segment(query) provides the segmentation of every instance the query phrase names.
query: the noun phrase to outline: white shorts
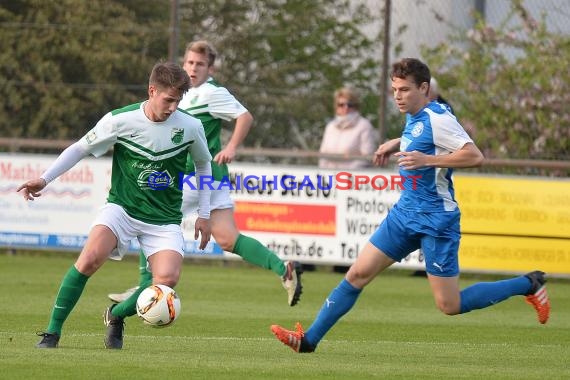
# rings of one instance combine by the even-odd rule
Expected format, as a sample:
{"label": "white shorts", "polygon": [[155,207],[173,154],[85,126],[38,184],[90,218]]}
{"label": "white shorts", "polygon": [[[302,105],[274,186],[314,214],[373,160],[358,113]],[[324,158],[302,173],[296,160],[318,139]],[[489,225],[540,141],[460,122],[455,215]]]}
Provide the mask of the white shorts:
{"label": "white shorts", "polygon": [[157,225],[145,223],[129,216],[121,206],[112,203],[108,203],[100,208],[99,212],[92,226],[99,225],[107,226],[114,234],[118,239],[117,248],[111,253],[110,258],[116,260],[121,260],[124,255],[128,250],[131,241],[136,238],[138,241],[143,252],[147,258],[158,251],[167,250],[173,250],[184,256],[184,239],[180,225],[175,224],[163,225]]}
{"label": "white shorts", "polygon": [[[210,205],[210,210],[234,208],[234,203],[231,198],[228,186],[220,186],[220,181],[213,181],[212,186],[213,190],[211,190]],[[197,213],[199,204],[199,195],[198,190],[193,190],[198,188],[196,185],[196,178],[192,176],[189,180],[195,188],[191,188],[189,185],[185,185],[183,189],[183,199],[181,209],[184,217],[192,214]]]}

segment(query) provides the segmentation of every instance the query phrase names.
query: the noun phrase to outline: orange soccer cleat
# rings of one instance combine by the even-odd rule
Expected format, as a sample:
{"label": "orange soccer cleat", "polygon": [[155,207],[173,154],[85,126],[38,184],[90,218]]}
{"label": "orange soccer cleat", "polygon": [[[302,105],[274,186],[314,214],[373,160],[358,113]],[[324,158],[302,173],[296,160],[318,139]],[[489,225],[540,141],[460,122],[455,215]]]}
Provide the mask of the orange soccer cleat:
{"label": "orange soccer cleat", "polygon": [[315,348],[308,343],[304,337],[304,332],[301,325],[298,321],[295,327],[296,331],[288,330],[278,325],[272,325],[271,328],[272,333],[284,344],[288,346],[296,352],[301,353],[308,353],[313,352]]}
{"label": "orange soccer cleat", "polygon": [[526,295],[525,299],[527,303],[533,306],[537,313],[538,320],[541,324],[545,324],[548,321],[551,307],[545,284],[546,280],[544,277],[545,273],[540,271],[535,271],[524,275],[531,280],[532,287],[528,295]]}

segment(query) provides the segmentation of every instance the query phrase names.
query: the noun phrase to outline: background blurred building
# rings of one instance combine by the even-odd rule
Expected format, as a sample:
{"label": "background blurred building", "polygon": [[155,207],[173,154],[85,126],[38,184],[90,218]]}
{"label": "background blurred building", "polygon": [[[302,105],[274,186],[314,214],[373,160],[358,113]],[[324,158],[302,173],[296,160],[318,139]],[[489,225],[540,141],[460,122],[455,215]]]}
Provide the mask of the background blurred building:
{"label": "background blurred building", "polygon": [[[433,47],[445,40],[452,34],[458,30],[466,30],[472,28],[475,22],[475,11],[479,12],[490,26],[496,27],[503,23],[511,11],[512,0],[391,0],[391,50],[392,60],[403,57],[412,56],[421,56],[420,46]],[[564,34],[570,34],[570,8],[567,0],[523,0],[522,4],[530,12],[531,16],[540,20],[544,14],[549,31]],[[381,13],[386,0],[368,0],[369,7],[375,12]],[[381,26],[382,22],[380,20],[377,25],[368,27],[370,32],[375,33]],[[393,48],[399,44],[401,48],[400,53],[396,55]]]}

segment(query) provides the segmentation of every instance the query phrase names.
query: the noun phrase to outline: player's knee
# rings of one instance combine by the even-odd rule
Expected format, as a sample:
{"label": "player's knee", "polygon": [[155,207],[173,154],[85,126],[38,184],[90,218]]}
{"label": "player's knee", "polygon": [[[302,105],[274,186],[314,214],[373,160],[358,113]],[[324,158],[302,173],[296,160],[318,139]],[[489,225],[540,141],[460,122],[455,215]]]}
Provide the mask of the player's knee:
{"label": "player's knee", "polygon": [[82,261],[84,262],[78,262],[75,264],[76,268],[80,273],[84,275],[89,276],[93,275],[98,269],[100,266],[93,262],[88,262]]}
{"label": "player's knee", "polygon": [[81,254],[77,260],[75,264],[76,269],[81,273],[87,276],[90,276],[96,272],[103,264],[107,258],[105,255],[100,254],[96,251],[92,250],[86,250],[85,247]]}
{"label": "player's knee", "polygon": [[224,236],[220,238],[216,237],[215,238],[216,243],[225,251],[232,252],[234,247],[235,241]]}
{"label": "player's knee", "polygon": [[229,252],[233,252],[234,247],[237,238],[237,234],[228,233],[228,231],[222,232],[218,230],[213,229],[212,234],[217,244],[224,250]]}
{"label": "player's knee", "polygon": [[437,306],[440,311],[447,315],[456,315],[460,313],[460,305],[459,303],[447,300],[442,299],[435,302]]}
{"label": "player's knee", "polygon": [[353,265],[349,269],[345,277],[348,282],[354,286],[361,289],[367,285],[373,278],[368,272],[364,272],[360,270]]}
{"label": "player's knee", "polygon": [[171,274],[153,274],[153,283],[156,284],[161,284],[166,285],[172,288],[176,286],[179,279],[178,275],[174,273],[169,273]]}

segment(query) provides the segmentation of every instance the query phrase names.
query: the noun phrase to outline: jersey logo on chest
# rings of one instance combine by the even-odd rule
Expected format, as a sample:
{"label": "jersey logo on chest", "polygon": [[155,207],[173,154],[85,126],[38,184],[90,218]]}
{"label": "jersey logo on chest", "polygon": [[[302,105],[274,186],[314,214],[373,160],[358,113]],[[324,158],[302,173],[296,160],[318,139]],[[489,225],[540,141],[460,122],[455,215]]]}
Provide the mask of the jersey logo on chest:
{"label": "jersey logo on chest", "polygon": [[421,135],[424,129],[424,124],[421,122],[417,122],[412,129],[411,133],[413,137],[417,137]]}
{"label": "jersey logo on chest", "polygon": [[171,140],[173,144],[178,145],[182,143],[184,134],[184,129],[180,128],[172,128],[171,133]]}

